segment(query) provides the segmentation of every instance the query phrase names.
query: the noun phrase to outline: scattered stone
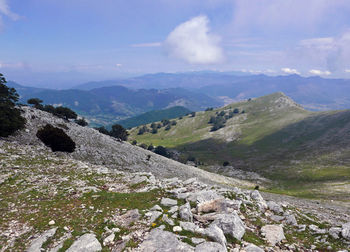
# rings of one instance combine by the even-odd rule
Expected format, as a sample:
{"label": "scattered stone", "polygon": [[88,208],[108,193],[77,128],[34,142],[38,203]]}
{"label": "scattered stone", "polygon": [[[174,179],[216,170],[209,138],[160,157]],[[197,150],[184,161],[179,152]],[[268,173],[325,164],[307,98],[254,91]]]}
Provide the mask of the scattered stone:
{"label": "scattered stone", "polygon": [[162,252],[160,251],[177,252],[187,252],[194,251],[194,248],[187,244],[178,240],[177,236],[173,233],[156,228],[151,231],[146,239],[140,244],[139,249],[142,252],[153,252],[157,251]]}
{"label": "scattered stone", "polygon": [[112,233],[103,240],[103,245],[105,246],[112,245],[115,238],[115,234],[113,233]]}
{"label": "scattered stone", "polygon": [[208,237],[212,240],[219,243],[223,246],[226,247],[227,243],[226,238],[223,232],[217,225],[213,224],[212,223],[209,227],[204,230],[204,235]]}
{"label": "scattered stone", "polygon": [[124,214],[116,218],[119,225],[123,227],[128,227],[133,223],[139,220],[141,216],[138,210],[139,209],[133,209],[128,211]]}
{"label": "scattered stone", "polygon": [[350,240],[350,222],[349,222],[347,223],[346,223],[342,225],[342,229],[341,233],[343,238],[349,240]]}
{"label": "scattered stone", "polygon": [[227,252],[227,249],[220,244],[216,242],[205,242],[196,246],[195,251],[196,252]]}
{"label": "scattered stone", "polygon": [[218,217],[214,220],[213,224],[215,224],[226,234],[228,234],[235,238],[239,240],[241,240],[243,236],[245,233],[245,226],[244,224],[236,212],[229,214],[220,214],[216,216]]}
{"label": "scattered stone", "polygon": [[191,242],[196,245],[200,244],[201,243],[206,242],[206,240],[202,238],[198,238],[195,237],[191,238]]}
{"label": "scattered stone", "polygon": [[180,218],[183,220],[192,222],[193,220],[193,216],[191,210],[190,204],[187,201],[187,203],[181,206],[180,205],[179,212]]}
{"label": "scattered stone", "polygon": [[264,201],[263,197],[260,195],[259,191],[255,190],[253,191],[252,191],[250,195],[252,200],[260,202],[260,201]]}
{"label": "scattered stone", "polygon": [[264,252],[264,249],[260,248],[257,246],[253,244],[250,243],[244,246],[244,250],[247,252]]}
{"label": "scattered stone", "polygon": [[282,207],[280,205],[273,201],[268,201],[267,203],[268,209],[272,211],[276,214],[283,214],[283,212],[284,212]]}
{"label": "scattered stone", "polygon": [[55,221],[53,220],[52,220],[47,224],[51,225],[55,225]]}
{"label": "scattered stone", "polygon": [[339,239],[340,235],[342,231],[342,228],[338,227],[333,227],[329,229],[329,235],[335,239]]}
{"label": "scattered stone", "polygon": [[164,206],[169,207],[177,205],[177,200],[172,199],[168,198],[162,198],[161,202],[160,204]]}
{"label": "scattered stone", "polygon": [[294,226],[297,226],[298,224],[296,219],[294,215],[292,214],[288,215],[285,217],[285,220],[286,224]]}
{"label": "scattered stone", "polygon": [[89,234],[85,234],[78,238],[66,252],[95,252],[103,250],[101,245],[94,234],[88,233]]}
{"label": "scattered stone", "polygon": [[168,215],[164,214],[163,213],[162,221],[163,221],[170,225],[170,226],[174,226],[175,225],[174,221],[169,218]]}
{"label": "scattered stone", "polygon": [[151,211],[161,211],[162,213],[163,209],[158,205],[153,206],[150,210]]}
{"label": "scattered stone", "polygon": [[216,199],[220,199],[224,198],[223,196],[219,195],[216,191],[212,190],[207,190],[209,191],[202,191],[195,193],[191,194],[188,198],[189,201],[191,202],[198,203],[202,203],[208,201],[214,200]]}
{"label": "scattered stone", "polygon": [[152,223],[156,221],[162,214],[162,212],[158,211],[153,211],[149,212],[145,215],[148,216],[150,217],[150,222]]}
{"label": "scattered stone", "polygon": [[168,213],[172,214],[178,211],[179,207],[178,206],[174,206],[172,207],[171,207],[169,211],[168,212]]}
{"label": "scattered stone", "polygon": [[181,232],[182,230],[183,229],[179,226],[174,226],[173,229],[174,232]]}
{"label": "scattered stone", "polygon": [[312,224],[313,225],[309,225],[308,227],[310,231],[314,234],[325,234],[327,231],[325,229],[321,229],[317,226]]}
{"label": "scattered stone", "polygon": [[261,230],[270,245],[275,246],[276,244],[284,239],[285,239],[284,232],[282,226],[278,225],[265,225],[267,226],[263,226]]}
{"label": "scattered stone", "polygon": [[56,233],[57,229],[58,228],[53,228],[51,229],[46,231],[33,241],[32,242],[27,250],[27,252],[40,252],[41,250],[42,245],[51,237]]}

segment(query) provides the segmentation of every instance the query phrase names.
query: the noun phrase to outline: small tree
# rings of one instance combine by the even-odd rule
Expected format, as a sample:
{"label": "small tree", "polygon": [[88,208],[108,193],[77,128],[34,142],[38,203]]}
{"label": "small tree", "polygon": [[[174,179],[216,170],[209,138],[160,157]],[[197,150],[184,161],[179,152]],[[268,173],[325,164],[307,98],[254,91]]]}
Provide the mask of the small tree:
{"label": "small tree", "polygon": [[190,115],[190,117],[195,117],[196,113],[197,112],[191,112]]}
{"label": "small tree", "polygon": [[84,117],[82,118],[74,120],[76,121],[74,122],[81,126],[86,127],[84,126],[88,126],[88,122],[86,121]]}
{"label": "small tree", "polygon": [[10,88],[6,86],[6,80],[0,72],[0,137],[6,137],[12,134],[16,131],[20,129],[24,128],[26,120],[21,115],[20,110],[16,107],[17,101],[18,103],[19,96],[17,92],[14,88]]}
{"label": "small tree", "polygon": [[171,128],[170,124],[168,124],[165,128],[166,131],[170,130]]}
{"label": "small tree", "polygon": [[112,129],[110,133],[111,136],[119,139],[123,141],[126,141],[128,137],[129,134],[128,133],[126,129],[122,126],[118,124],[114,124],[112,127]]}
{"label": "small tree", "polygon": [[67,120],[71,119],[75,119],[77,118],[77,114],[74,111],[67,107],[56,107],[55,110],[55,115],[56,115],[63,118]]}
{"label": "small tree", "polygon": [[147,149],[147,150],[152,151],[154,150],[154,146],[151,144],[150,144]]}
{"label": "small tree", "polygon": [[133,140],[132,143],[132,145],[136,145],[137,144],[137,140]]}
{"label": "small tree", "polygon": [[94,128],[97,130],[101,133],[106,135],[110,135],[110,133],[106,128],[102,126],[103,127]]}
{"label": "small tree", "polygon": [[157,128],[153,128],[151,132],[153,134],[157,134],[158,132]]}
{"label": "small tree", "polygon": [[161,146],[157,146],[154,151],[156,154],[161,155],[168,158],[170,157],[170,153],[169,152],[165,147]]}

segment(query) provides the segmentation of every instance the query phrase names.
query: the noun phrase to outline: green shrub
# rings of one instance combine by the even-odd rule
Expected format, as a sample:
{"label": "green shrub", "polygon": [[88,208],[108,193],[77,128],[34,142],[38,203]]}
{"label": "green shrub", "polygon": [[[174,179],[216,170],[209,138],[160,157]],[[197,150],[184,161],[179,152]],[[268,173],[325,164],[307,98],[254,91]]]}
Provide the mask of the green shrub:
{"label": "green shrub", "polygon": [[224,161],[223,164],[223,166],[228,166],[229,164],[229,162],[228,161]]}
{"label": "green shrub", "polygon": [[161,146],[157,146],[154,151],[156,154],[161,155],[168,158],[170,157],[170,153],[169,152],[165,147]]}
{"label": "green shrub", "polygon": [[24,128],[26,121],[21,115],[21,111],[16,107],[17,101],[18,103],[19,96],[17,92],[14,88],[10,88],[6,86],[6,80],[1,73],[0,76],[0,137],[6,137],[23,128]]}
{"label": "green shrub", "polygon": [[48,124],[43,128],[38,130],[37,134],[36,135],[46,146],[50,147],[53,152],[59,151],[63,152],[67,152],[72,153],[75,149],[75,142],[61,129],[52,126],[52,125]]}
{"label": "green shrub", "polygon": [[75,119],[75,123],[76,123],[81,126],[86,127],[84,126],[88,126],[88,122],[84,119],[86,118],[81,118],[76,120]]}
{"label": "green shrub", "polygon": [[117,138],[123,141],[126,141],[128,137],[129,134],[128,133],[126,129],[122,126],[118,124],[115,124],[112,126],[112,130],[110,131],[110,135],[113,137]]}

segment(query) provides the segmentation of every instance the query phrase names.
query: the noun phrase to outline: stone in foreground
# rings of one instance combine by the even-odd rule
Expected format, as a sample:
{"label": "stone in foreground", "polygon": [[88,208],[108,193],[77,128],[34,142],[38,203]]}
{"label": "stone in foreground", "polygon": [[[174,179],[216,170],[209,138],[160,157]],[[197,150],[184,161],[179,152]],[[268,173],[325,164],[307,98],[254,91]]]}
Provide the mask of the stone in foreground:
{"label": "stone in foreground", "polygon": [[285,239],[284,232],[282,226],[278,225],[267,225],[263,227],[262,227],[261,231],[265,234],[265,238],[267,239],[268,243],[272,245],[273,246],[284,239]]}
{"label": "stone in foreground", "polygon": [[243,236],[245,233],[245,226],[244,224],[238,215],[235,212],[231,214],[221,214],[217,215],[217,219],[212,223],[216,225],[226,234],[228,234],[235,238],[239,240],[241,240]]}
{"label": "stone in foreground", "polygon": [[56,233],[57,228],[53,228],[49,230],[48,230],[41,235],[32,242],[30,246],[27,250],[27,252],[40,252],[41,250],[42,245],[51,237]]}
{"label": "stone in foreground", "polygon": [[227,249],[220,244],[216,242],[205,242],[196,246],[195,252],[227,252]]}
{"label": "stone in foreground", "polygon": [[175,234],[167,231],[163,231],[163,230],[156,228],[158,229],[153,229],[150,233],[147,239],[140,244],[140,251],[145,252],[153,252],[157,251],[162,252],[160,251],[173,252],[190,252],[194,251],[194,248],[187,244],[183,242],[179,241]]}
{"label": "stone in foreground", "polygon": [[101,244],[99,242],[94,234],[88,233],[89,234],[85,234],[77,239],[72,245],[66,252],[97,252],[102,250]]}

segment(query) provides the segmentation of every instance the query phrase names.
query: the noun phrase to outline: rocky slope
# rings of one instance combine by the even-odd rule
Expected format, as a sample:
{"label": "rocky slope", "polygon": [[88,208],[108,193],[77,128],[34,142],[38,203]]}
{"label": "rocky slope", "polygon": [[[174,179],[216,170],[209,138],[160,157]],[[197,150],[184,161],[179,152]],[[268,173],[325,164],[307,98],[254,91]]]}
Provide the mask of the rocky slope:
{"label": "rocky slope", "polygon": [[[0,251],[160,251],[326,251],[337,251],[349,249],[350,243],[350,228],[349,219],[344,218],[341,223],[329,223],[282,199],[277,201],[265,200],[258,191],[252,191],[239,188],[233,185],[249,186],[242,181],[230,179],[183,165],[156,155],[129,144],[119,142],[94,130],[78,126],[53,117],[46,113],[26,108],[24,111],[28,121],[26,129],[13,137],[0,140]],[[48,122],[61,127],[77,142],[77,149],[73,154],[53,153],[36,139],[35,135],[37,128]],[[145,161],[146,155],[152,155],[149,163]]]}

